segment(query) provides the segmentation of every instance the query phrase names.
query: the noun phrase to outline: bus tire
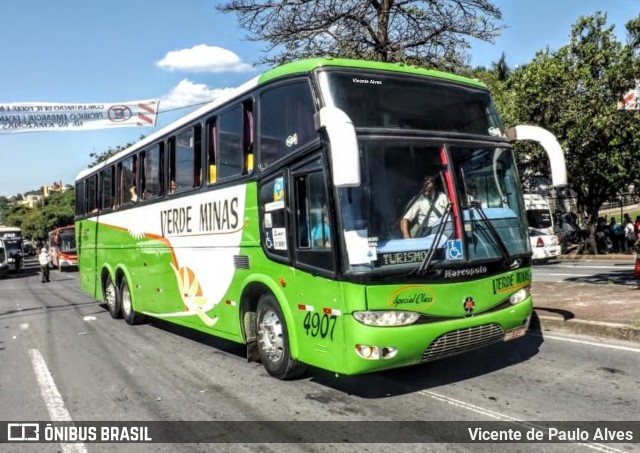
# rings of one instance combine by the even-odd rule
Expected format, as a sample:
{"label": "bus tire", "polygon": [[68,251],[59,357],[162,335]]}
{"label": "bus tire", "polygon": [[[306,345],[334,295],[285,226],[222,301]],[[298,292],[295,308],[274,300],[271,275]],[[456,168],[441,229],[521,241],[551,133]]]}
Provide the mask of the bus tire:
{"label": "bus tire", "polygon": [[271,293],[261,295],[259,300],[256,315],[256,327],[258,347],[262,364],[270,375],[278,379],[292,379],[300,376],[306,372],[306,365],[291,358],[289,344],[288,332],[284,316],[275,297]]}
{"label": "bus tire", "polygon": [[131,295],[126,277],[123,277],[120,283],[120,300],[122,312],[123,317],[129,325],[134,325],[142,323],[145,319],[144,315],[141,314],[135,311],[134,308]]}
{"label": "bus tire", "polygon": [[103,292],[103,300],[106,305],[109,312],[112,318],[117,319],[121,318],[122,315],[119,290],[117,289],[110,276],[107,277],[104,283]]}

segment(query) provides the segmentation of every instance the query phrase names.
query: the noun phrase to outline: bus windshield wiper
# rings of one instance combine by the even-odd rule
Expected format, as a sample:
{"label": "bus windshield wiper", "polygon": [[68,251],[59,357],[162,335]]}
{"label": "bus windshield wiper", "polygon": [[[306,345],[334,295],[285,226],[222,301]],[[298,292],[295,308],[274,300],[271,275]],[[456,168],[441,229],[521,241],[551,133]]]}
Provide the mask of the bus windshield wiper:
{"label": "bus windshield wiper", "polygon": [[409,274],[411,276],[421,276],[426,274],[429,268],[436,249],[439,244],[444,232],[447,223],[452,213],[452,206],[450,202],[446,207],[437,230],[435,237],[429,248],[425,257],[418,267],[412,270]]}
{"label": "bus windshield wiper", "polygon": [[472,226],[474,221],[472,214],[474,209],[478,213],[478,217],[484,224],[496,244],[505,264],[511,268],[517,267],[518,263],[512,258],[504,242],[489,219],[484,211],[480,202],[476,201],[471,201],[469,204],[471,218],[470,219]]}

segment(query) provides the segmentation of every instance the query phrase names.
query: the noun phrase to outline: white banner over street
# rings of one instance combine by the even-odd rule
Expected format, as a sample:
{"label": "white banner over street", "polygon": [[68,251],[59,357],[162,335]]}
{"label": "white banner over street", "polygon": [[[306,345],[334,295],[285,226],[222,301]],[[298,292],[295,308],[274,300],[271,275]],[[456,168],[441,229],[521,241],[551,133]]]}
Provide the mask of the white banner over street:
{"label": "white banner over street", "polygon": [[98,129],[120,127],[134,127],[155,126],[159,103],[157,99],[116,103],[0,103],[0,133],[10,133],[44,131],[62,131]]}

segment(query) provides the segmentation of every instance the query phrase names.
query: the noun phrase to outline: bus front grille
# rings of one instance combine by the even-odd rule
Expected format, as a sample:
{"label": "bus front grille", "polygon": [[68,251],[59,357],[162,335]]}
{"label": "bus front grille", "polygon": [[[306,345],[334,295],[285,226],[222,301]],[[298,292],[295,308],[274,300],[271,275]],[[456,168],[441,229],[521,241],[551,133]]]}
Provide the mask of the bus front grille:
{"label": "bus front grille", "polygon": [[453,331],[440,336],[426,349],[422,356],[422,362],[427,362],[458,354],[493,343],[501,341],[504,336],[504,331],[499,324],[492,323]]}

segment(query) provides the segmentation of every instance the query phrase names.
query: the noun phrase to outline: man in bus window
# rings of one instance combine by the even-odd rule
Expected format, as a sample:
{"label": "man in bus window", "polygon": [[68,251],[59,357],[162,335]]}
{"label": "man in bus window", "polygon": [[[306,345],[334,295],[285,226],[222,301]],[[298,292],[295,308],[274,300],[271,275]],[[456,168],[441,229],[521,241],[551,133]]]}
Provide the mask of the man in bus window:
{"label": "man in bus window", "polygon": [[433,177],[426,177],[423,183],[420,195],[413,202],[402,218],[400,224],[400,228],[405,239],[416,237],[424,236],[430,227],[438,223],[445,211],[449,202],[445,193],[438,189],[437,184],[437,179]]}

